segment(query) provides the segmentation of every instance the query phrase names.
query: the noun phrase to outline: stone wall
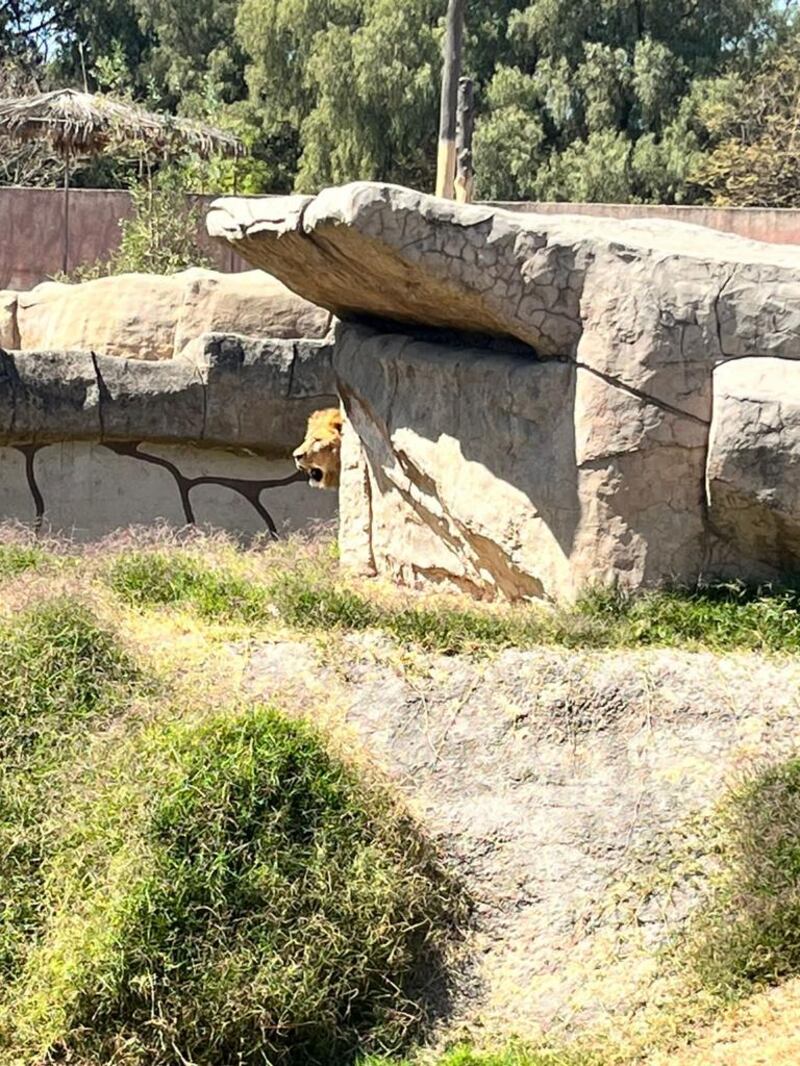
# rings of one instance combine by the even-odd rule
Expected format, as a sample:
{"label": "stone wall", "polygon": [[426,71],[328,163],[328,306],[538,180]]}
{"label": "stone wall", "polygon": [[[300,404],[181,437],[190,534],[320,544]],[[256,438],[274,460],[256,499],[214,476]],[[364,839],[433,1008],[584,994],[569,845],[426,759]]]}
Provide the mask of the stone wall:
{"label": "stone wall", "polygon": [[393,186],[360,183],[312,196],[266,201],[219,200],[209,213],[209,231],[306,298],[339,316],[333,364],[349,425],[345,435],[341,487],[342,559],[359,568],[412,582],[445,582],[484,596],[573,598],[590,585],[643,586],[733,577],[754,581],[778,577],[800,568],[800,376],[800,250],[749,241],[672,221],[620,222],[608,219],[512,212],[481,206],[462,206]]}
{"label": "stone wall", "polygon": [[312,411],[336,401],[330,347],[324,340],[259,339],[234,335],[206,334],[171,360],[152,361],[81,351],[0,351],[0,517],[87,541],[128,525],[202,525],[245,537],[261,534],[276,536],[332,519],[336,513],[336,496],[312,491],[289,458]]}

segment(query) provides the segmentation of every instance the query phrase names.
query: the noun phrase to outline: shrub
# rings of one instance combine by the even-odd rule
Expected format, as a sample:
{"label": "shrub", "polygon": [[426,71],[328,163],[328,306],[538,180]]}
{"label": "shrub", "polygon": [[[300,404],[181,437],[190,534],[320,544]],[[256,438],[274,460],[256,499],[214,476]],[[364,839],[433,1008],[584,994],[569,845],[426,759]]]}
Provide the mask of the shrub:
{"label": "shrub", "polygon": [[379,790],[361,784],[354,773],[329,754],[314,732],[266,708],[253,708],[203,722],[150,725],[82,784],[67,834],[46,869],[48,909],[47,927],[22,976],[6,1021],[6,1040],[17,1061],[36,1061],[55,1049],[72,1062],[237,1064],[343,1064],[361,1049],[395,1051],[422,1019],[425,1010],[415,989],[423,968],[428,981],[436,974],[446,933],[458,908],[457,898],[416,831]]}
{"label": "shrub", "polygon": [[718,844],[720,872],[709,897],[693,923],[689,940],[689,959],[704,988],[726,997],[741,995],[800,973],[800,758],[794,758],[754,774],[731,794],[721,808]]}

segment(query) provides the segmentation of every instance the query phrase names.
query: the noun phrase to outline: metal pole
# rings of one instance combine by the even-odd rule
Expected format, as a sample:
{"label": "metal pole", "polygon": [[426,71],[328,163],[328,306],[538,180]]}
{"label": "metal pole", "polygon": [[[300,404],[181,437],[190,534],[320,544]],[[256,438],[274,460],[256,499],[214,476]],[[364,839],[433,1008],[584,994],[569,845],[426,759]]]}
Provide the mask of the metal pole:
{"label": "metal pole", "polygon": [[456,168],[456,135],[458,87],[461,72],[466,0],[449,0],[447,17],[440,112],[440,124],[437,163],[436,195],[451,199],[454,195],[454,183]]}
{"label": "metal pole", "polygon": [[69,195],[70,191],[70,156],[68,148],[65,157],[64,196],[63,227],[64,227],[63,240],[63,257],[62,270],[65,275],[68,273],[69,263],[69,225],[70,213],[69,209],[70,205]]}

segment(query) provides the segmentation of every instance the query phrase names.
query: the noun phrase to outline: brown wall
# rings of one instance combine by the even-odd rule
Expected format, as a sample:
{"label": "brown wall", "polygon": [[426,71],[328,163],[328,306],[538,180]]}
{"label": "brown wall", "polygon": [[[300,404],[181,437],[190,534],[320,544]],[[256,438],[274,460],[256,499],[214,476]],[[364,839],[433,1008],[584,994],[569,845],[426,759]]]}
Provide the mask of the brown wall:
{"label": "brown wall", "polygon": [[[64,246],[64,200],[62,190],[0,187],[0,288],[27,289],[62,270]],[[638,218],[647,217],[676,219],[771,243],[800,244],[800,209],[751,209],[599,204],[518,203],[495,204],[511,210],[599,215],[617,218]],[[70,193],[69,255],[68,269],[106,257],[119,245],[119,221],[131,212],[130,195],[123,190],[77,190]],[[249,269],[244,259],[209,240],[202,223],[198,231],[198,247],[209,256],[217,269],[227,272]],[[214,196],[196,197],[199,205],[206,206]]]}
{"label": "brown wall", "polygon": [[[0,187],[0,288],[28,289],[62,270],[64,249],[64,198],[62,190]],[[77,190],[70,191],[68,269],[106,257],[117,248],[120,239],[119,220],[131,214],[131,198],[125,190]],[[228,272],[248,269],[248,265],[234,253],[210,240],[202,223],[198,232],[198,247],[209,256],[217,269]],[[203,206],[211,202],[213,196],[195,198]]]}
{"label": "brown wall", "polygon": [[688,206],[526,202],[497,202],[492,205],[519,212],[583,214],[623,219],[653,218],[670,219],[703,226],[751,239],[772,243],[800,244],[800,209],[732,208],[719,208]]}

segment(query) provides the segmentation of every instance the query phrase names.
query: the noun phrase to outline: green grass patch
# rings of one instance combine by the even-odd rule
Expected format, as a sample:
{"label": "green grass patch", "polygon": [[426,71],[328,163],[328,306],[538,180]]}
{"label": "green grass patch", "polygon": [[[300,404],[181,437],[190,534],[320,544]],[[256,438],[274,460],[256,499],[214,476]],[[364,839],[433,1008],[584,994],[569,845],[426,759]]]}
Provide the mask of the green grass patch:
{"label": "green grass patch", "polygon": [[108,572],[109,584],[123,601],[133,606],[188,606],[208,621],[234,621],[254,624],[264,620],[269,610],[269,600],[264,589],[225,569],[211,567],[193,556],[174,550],[170,552],[140,551],[121,554],[112,563]]}
{"label": "green grass patch", "polygon": [[691,590],[675,589],[628,595],[613,591],[590,592],[570,608],[552,609],[536,606],[489,610],[481,607],[383,605],[324,571],[319,565],[283,570],[257,582],[188,554],[144,551],[120,555],[108,570],[110,585],[126,603],[137,606],[175,605],[193,608],[205,620],[259,625],[275,617],[298,629],[356,631],[378,628],[402,642],[447,654],[502,648],[552,644],[574,647],[684,647],[717,650],[800,651],[800,597],[796,590],[728,584]]}
{"label": "green grass patch", "polygon": [[[419,1060],[420,1066],[480,1066],[603,1066],[603,1059],[600,1055],[578,1049],[535,1049],[527,1048],[522,1045],[513,1045],[504,1050],[495,1052],[479,1052],[466,1045],[462,1045],[435,1059],[425,1057]],[[384,1058],[367,1058],[359,1066],[413,1066],[415,1059],[402,1063]]]}
{"label": "green grass patch", "polygon": [[45,866],[46,923],[13,992],[0,1028],[7,1062],[37,1062],[55,1054],[75,1063],[174,1064],[178,1062],[342,1066],[363,1051],[393,1053],[402,1048],[425,1018],[421,981],[437,983],[446,937],[461,909],[460,899],[415,828],[379,789],[368,785],[330,753],[315,732],[266,708],[249,708],[203,721],[156,722],[112,749],[79,784],[63,822],[68,828]]}
{"label": "green grass patch", "polygon": [[48,556],[41,548],[31,545],[8,543],[4,544],[0,543],[0,581],[6,580],[30,570],[36,569],[46,561]]}
{"label": "green grass patch", "polygon": [[709,897],[691,925],[688,941],[688,961],[704,988],[724,998],[734,998],[800,974],[800,758],[794,758],[757,773],[733,791],[721,807],[717,843],[720,870]]}
{"label": "green grass patch", "polygon": [[39,604],[17,614],[0,629],[0,986],[13,975],[26,946],[35,933],[41,916],[40,867],[46,849],[47,819],[54,801],[49,782],[61,772],[77,739],[84,742],[89,723],[112,713],[126,698],[139,673],[115,635],[99,624],[83,605],[68,599]]}

